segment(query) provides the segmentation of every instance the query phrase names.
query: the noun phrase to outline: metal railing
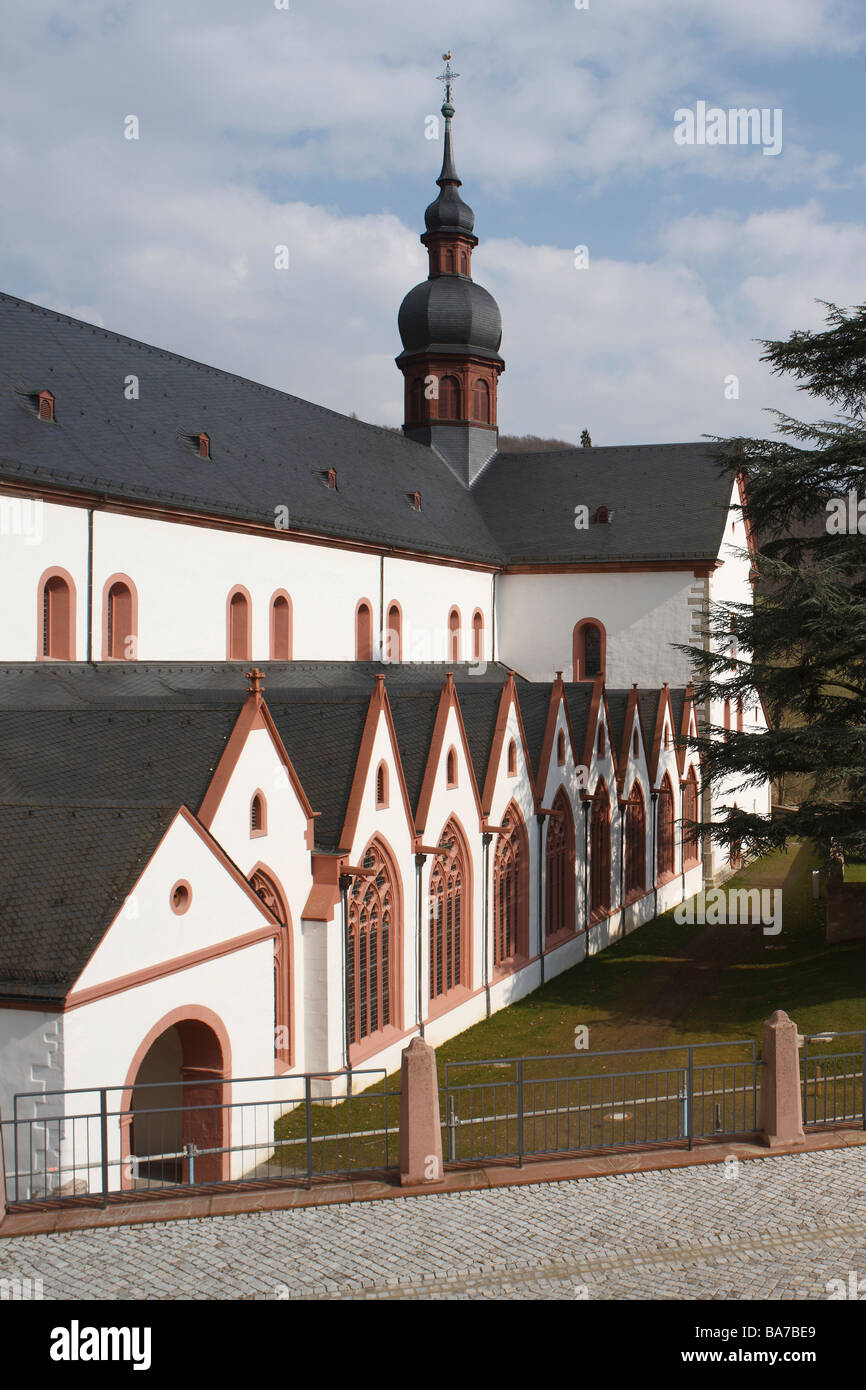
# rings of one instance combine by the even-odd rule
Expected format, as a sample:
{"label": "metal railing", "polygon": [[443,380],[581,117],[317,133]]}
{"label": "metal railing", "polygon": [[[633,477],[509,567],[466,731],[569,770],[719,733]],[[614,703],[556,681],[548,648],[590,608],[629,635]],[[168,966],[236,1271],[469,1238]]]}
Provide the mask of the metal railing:
{"label": "metal railing", "polygon": [[[866,1082],[866,1032],[856,1031],[834,1033],[830,1031],[803,1036],[801,1073],[803,1093],[803,1121],[805,1125],[820,1126],[859,1120],[866,1130],[866,1098],[863,1093]],[[849,1051],[823,1051],[836,1045],[839,1039],[857,1039]]]}
{"label": "metal railing", "polygon": [[[691,1149],[696,1139],[754,1133],[758,1126],[759,1062],[754,1039],[671,1047],[447,1063],[439,1101],[445,1163],[514,1159],[520,1164],[528,1157],[577,1151],[686,1142]],[[742,1060],[700,1061],[706,1049],[747,1049]],[[652,1054],[661,1059],[661,1065],[649,1067],[628,1066],[628,1061]],[[491,1070],[499,1076],[455,1082],[456,1074]]]}
{"label": "metal railing", "polygon": [[135,1084],[130,1098],[130,1087],[85,1088],[14,1095],[12,1119],[2,1121],[8,1201],[25,1204],[95,1196],[105,1205],[117,1194],[170,1191],[201,1185],[293,1182],[311,1185],[316,1177],[386,1170],[396,1165],[400,1093],[389,1091],[384,1068],[344,1072]]}

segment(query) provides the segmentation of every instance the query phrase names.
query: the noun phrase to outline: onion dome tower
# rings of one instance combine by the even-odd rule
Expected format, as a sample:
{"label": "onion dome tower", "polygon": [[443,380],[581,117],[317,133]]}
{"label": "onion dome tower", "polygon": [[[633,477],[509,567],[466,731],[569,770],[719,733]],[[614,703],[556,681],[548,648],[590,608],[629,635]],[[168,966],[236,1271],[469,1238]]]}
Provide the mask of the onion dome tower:
{"label": "onion dome tower", "polygon": [[405,379],[404,434],[435,448],[468,486],[498,449],[497,384],[505,365],[500,353],[501,317],[495,299],[471,278],[471,254],[479,239],[474,235],[474,213],[460,196],[461,181],[454,166],[451,129],[454,108],[451,102],[451,85],[457,74],[451,70],[450,53],[443,55],[447,66],[440,78],[445,84],[445,99],[440,111],[445,121],[443,165],[437,183],[441,192],[425,211],[425,232],[419,237],[429,253],[429,278],[409,291],[399,308],[398,325],[404,351],[395,359]]}

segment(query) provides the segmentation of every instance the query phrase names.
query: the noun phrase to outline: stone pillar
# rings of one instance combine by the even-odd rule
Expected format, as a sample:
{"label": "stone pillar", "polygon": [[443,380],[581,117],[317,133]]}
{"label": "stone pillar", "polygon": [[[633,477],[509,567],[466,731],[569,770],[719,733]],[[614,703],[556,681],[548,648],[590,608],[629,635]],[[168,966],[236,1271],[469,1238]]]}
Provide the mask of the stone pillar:
{"label": "stone pillar", "polygon": [[419,1037],[415,1037],[402,1052],[399,1153],[400,1185],[419,1185],[432,1186],[444,1182],[436,1060],[435,1050]]}
{"label": "stone pillar", "polygon": [[764,1023],[762,1053],[764,1063],[761,1086],[759,1126],[763,1143],[772,1149],[804,1141],[802,1118],[802,1100],[797,1027],[784,1011],[778,1010]]}

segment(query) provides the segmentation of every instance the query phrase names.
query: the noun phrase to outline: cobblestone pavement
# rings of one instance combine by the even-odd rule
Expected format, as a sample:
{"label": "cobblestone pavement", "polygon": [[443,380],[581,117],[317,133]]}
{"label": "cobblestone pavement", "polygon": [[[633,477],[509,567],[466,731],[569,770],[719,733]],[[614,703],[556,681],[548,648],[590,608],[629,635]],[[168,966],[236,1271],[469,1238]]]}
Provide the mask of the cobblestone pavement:
{"label": "cobblestone pavement", "polygon": [[498,1189],[15,1238],[0,1242],[0,1279],[41,1278],[45,1299],[269,1299],[278,1298],[571,1299],[827,1299],[830,1279],[866,1278],[866,1151],[838,1150],[741,1162],[735,1178],[723,1164]]}

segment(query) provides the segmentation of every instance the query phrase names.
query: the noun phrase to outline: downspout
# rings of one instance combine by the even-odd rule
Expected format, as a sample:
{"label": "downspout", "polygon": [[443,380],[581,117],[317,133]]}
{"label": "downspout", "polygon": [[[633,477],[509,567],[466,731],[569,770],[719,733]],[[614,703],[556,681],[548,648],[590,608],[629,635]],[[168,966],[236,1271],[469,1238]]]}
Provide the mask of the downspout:
{"label": "downspout", "polygon": [[621,917],[620,932],[621,937],[625,935],[625,899],[624,876],[625,867],[624,856],[624,840],[626,813],[625,807],[619,806],[621,832],[620,839],[620,913]]}
{"label": "downspout", "polygon": [[496,584],[497,574],[495,570],[492,575],[491,610],[491,660],[495,663],[497,659],[496,640],[497,642],[496,625]]}
{"label": "downspout", "polygon": [[93,518],[94,508],[90,507],[87,512],[88,518],[87,584],[87,643],[86,658],[89,665],[93,662],[92,649],[93,624],[92,617],[93,589]]}
{"label": "downspout", "polygon": [[379,660],[382,661],[384,656],[385,650],[384,607],[384,560],[385,556],[383,551],[380,556],[380,592],[379,597],[380,623]]}
{"label": "downspout", "polygon": [[422,876],[423,866],[426,860],[426,855],[417,852],[415,856],[416,876],[416,1023],[419,1030],[419,1037],[424,1038],[424,1028],[422,1003]]}
{"label": "downspout", "polygon": [[537,902],[538,922],[540,961],[540,986],[545,983],[545,925],[543,913],[542,872],[543,859],[542,846],[544,816],[537,814],[538,836]]}
{"label": "downspout", "polygon": [[590,933],[589,906],[589,816],[589,798],[585,798],[583,802],[584,822],[584,929],[587,940],[586,954],[589,955]]}
{"label": "downspout", "polygon": [[652,824],[652,867],[654,898],[654,916],[658,915],[657,854],[657,822],[658,790],[652,790],[651,795],[653,809]]}
{"label": "downspout", "polygon": [[486,1009],[486,1018],[491,1017],[491,1000],[489,974],[489,847],[492,840],[492,835],[489,831],[482,834],[483,850],[483,921],[484,925],[483,940],[484,945],[483,964],[483,983],[485,991]]}
{"label": "downspout", "polygon": [[348,1076],[348,1093],[351,1094],[352,1078],[352,1070],[350,1058],[350,1047],[348,1006],[347,993],[348,967],[350,944],[348,922],[348,889],[351,878],[349,874],[341,873],[339,880],[341,895],[343,918],[343,931],[344,941],[342,999],[344,1047],[344,1063]]}

